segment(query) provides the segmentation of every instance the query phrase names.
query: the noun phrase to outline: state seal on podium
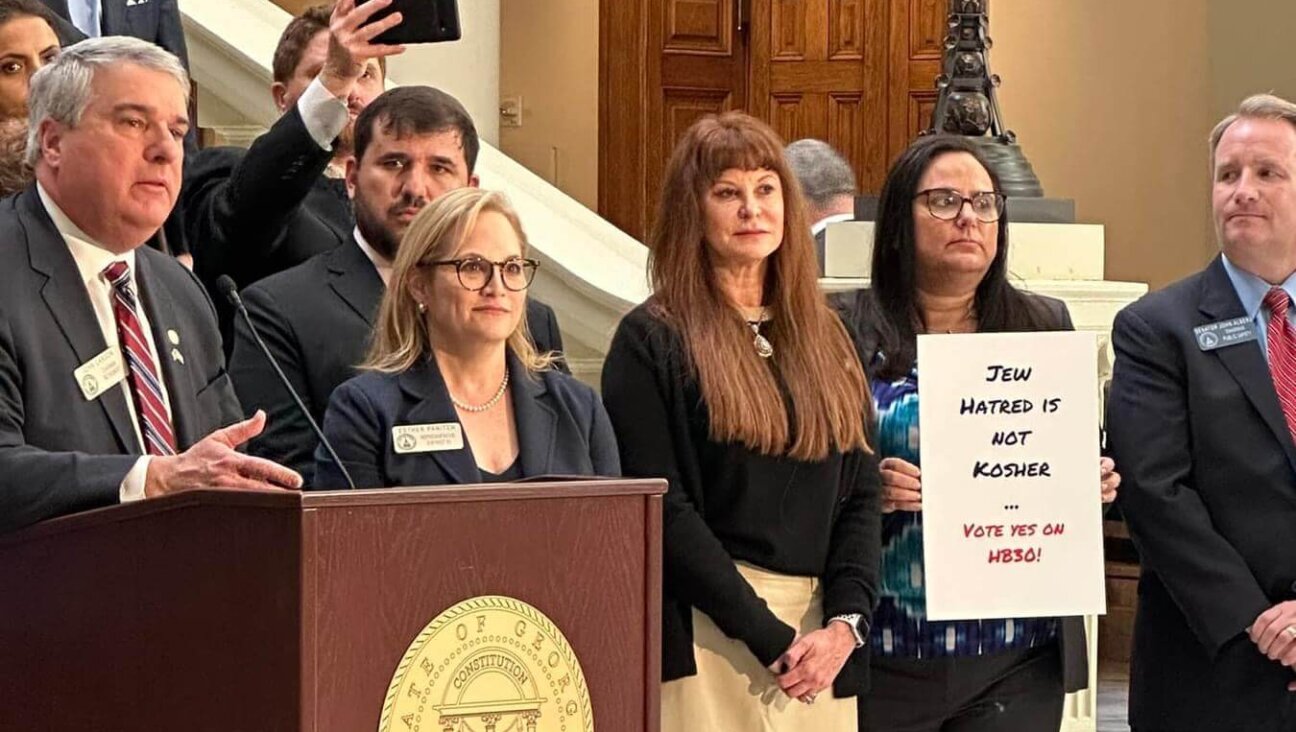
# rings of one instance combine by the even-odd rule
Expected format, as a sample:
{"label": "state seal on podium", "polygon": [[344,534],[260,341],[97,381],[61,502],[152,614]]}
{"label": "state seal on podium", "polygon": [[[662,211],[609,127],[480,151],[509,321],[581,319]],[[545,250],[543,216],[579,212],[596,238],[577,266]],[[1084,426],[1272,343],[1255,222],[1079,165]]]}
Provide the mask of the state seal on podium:
{"label": "state seal on podium", "polygon": [[592,707],[580,663],[560,629],[537,608],[514,598],[493,595],[470,598],[451,607],[432,620],[413,641],[393,674],[380,719],[378,732],[594,732]]}

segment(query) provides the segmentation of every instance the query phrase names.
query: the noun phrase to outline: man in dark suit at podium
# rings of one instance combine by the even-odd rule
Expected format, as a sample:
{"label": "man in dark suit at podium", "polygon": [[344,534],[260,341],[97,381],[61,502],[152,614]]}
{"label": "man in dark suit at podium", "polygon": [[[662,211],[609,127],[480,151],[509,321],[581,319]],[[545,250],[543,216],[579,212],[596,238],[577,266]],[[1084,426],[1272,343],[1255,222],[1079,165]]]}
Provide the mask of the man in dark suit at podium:
{"label": "man in dark suit at podium", "polygon": [[[429,86],[412,86],[389,90],[371,103],[356,122],[355,158],[347,163],[346,183],[351,193],[356,225],[343,245],[253,285],[242,294],[253,322],[314,418],[321,423],[333,389],[356,374],[354,366],[363,360],[398,245],[412,218],[423,206],[450,190],[478,184],[473,172],[480,144],[471,116],[455,98]],[[317,438],[252,337],[245,322],[235,323],[235,339],[230,367],[235,388],[246,409],[264,409],[270,416],[270,427],[250,445],[253,453],[295,468],[310,484]],[[562,342],[553,310],[528,297],[527,320],[533,342],[540,351],[562,351]]]}
{"label": "man in dark suit at podium", "polygon": [[223,147],[203,149],[187,167],[181,201],[185,210],[187,239],[191,240],[197,274],[214,297],[227,352],[231,346],[234,311],[214,287],[219,276],[228,275],[242,288],[346,242],[355,223],[343,179],[345,160],[351,155],[354,117],[384,89],[384,57],[399,52],[400,47],[369,44],[367,38],[398,23],[398,13],[361,29],[382,6],[379,2],[355,6],[354,0],[342,0],[335,5],[313,6],[287,24],[274,53],[272,93],[282,117],[247,150]]}
{"label": "man in dark suit at podium", "polygon": [[1296,728],[1296,427],[1296,314],[1290,303],[1296,288],[1296,105],[1266,94],[1250,98],[1212,132],[1213,214],[1222,253],[1201,272],[1142,299],[1117,315],[1112,338],[1116,356],[1108,409],[1109,447],[1124,477],[1121,503],[1142,564],[1131,670],[1130,722],[1137,732],[1289,732]]}
{"label": "man in dark suit at podium", "polygon": [[91,39],[69,49],[33,77],[29,100],[32,136],[27,155],[37,182],[20,194],[0,202],[0,532],[63,514],[198,487],[298,487],[300,476],[269,461],[237,454],[234,448],[260,431],[265,415],[244,421],[224,369],[212,306],[191,274],[172,258],[141,246],[158,229],[174,204],[179,184],[187,117],[188,76],[176,57],[137,38]]}

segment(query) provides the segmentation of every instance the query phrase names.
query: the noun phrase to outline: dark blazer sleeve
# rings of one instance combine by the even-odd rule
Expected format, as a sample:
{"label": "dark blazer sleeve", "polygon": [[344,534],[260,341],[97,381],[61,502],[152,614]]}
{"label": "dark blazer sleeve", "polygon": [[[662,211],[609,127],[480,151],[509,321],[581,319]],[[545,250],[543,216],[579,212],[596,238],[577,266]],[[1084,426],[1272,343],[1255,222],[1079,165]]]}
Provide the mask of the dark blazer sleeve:
{"label": "dark blazer sleeve", "polygon": [[[299,472],[307,485],[311,484],[315,465],[315,451],[318,441],[306,417],[298,407],[255,341],[242,317],[235,319],[233,351],[230,360],[230,374],[240,402],[249,413],[261,408],[267,412],[267,423],[264,431],[249,444],[251,454],[273,460]],[[309,410],[316,411],[306,377],[304,358],[291,325],[269,289],[258,285],[245,290],[242,296],[252,321],[289,381]]]}
{"label": "dark blazer sleeve", "polygon": [[[337,453],[358,488],[386,486],[379,461],[384,453],[384,423],[378,407],[355,381],[351,380],[338,387],[331,396],[322,427],[324,434]],[[329,458],[323,446],[316,447],[313,489],[326,490],[345,489],[349,487],[345,478]]]}
{"label": "dark blazer sleeve", "polygon": [[[157,7],[158,17],[157,34],[154,42],[159,46],[177,56],[186,68],[190,66],[180,12],[177,0],[153,0]],[[197,127],[196,121],[193,127]]]}
{"label": "dark blazer sleeve", "polygon": [[238,273],[252,269],[245,260],[264,261],[283,240],[282,234],[290,217],[302,203],[331,160],[332,152],[324,149],[311,137],[295,105],[286,113],[240,157],[237,152],[219,148],[205,151],[186,172],[182,201],[185,208],[188,242],[200,267],[211,273],[229,273],[244,285]]}
{"label": "dark blazer sleeve", "polygon": [[47,451],[27,444],[24,435],[24,411],[23,384],[8,318],[0,312],[0,532],[8,532],[49,518],[116,503],[119,499],[120,484],[139,458],[131,455],[91,455],[83,453]]}
{"label": "dark blazer sleeve", "polygon": [[764,665],[771,665],[793,642],[796,630],[781,621],[739,573],[725,548],[707,525],[690,497],[690,490],[702,490],[687,418],[687,408],[678,381],[684,372],[671,368],[680,361],[667,353],[669,339],[653,338],[646,316],[631,314],[619,326],[603,368],[603,397],[620,445],[621,463],[625,476],[666,478],[669,486],[663,502],[664,580],[673,599],[689,604],[708,615],[725,634],[743,642]]}
{"label": "dark blazer sleeve", "polygon": [[1193,631],[1212,657],[1247,628],[1271,603],[1238,551],[1214,528],[1210,512],[1193,484],[1193,441],[1189,421],[1190,410],[1183,353],[1170,335],[1129,307],[1116,316],[1112,339],[1116,354],[1107,418],[1111,451],[1122,477],[1121,506],[1144,566],[1157,574],[1183,612]]}

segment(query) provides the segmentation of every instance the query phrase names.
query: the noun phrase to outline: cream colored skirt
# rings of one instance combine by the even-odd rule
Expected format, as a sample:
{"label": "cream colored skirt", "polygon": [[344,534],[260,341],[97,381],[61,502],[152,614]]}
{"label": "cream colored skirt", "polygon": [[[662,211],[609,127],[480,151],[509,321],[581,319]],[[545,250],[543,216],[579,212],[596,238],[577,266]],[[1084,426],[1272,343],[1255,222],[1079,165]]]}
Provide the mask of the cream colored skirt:
{"label": "cream colored skirt", "polygon": [[[743,642],[727,637],[704,613],[692,610],[694,651],[698,674],[664,683],[661,690],[662,709],[661,732],[780,732],[785,730],[801,732],[857,732],[856,698],[835,699],[829,690],[821,691],[812,705],[785,696],[772,673],[759,662]],[[777,574],[740,562],[738,570],[779,619],[798,629],[799,636],[823,627],[822,593],[817,579]]]}

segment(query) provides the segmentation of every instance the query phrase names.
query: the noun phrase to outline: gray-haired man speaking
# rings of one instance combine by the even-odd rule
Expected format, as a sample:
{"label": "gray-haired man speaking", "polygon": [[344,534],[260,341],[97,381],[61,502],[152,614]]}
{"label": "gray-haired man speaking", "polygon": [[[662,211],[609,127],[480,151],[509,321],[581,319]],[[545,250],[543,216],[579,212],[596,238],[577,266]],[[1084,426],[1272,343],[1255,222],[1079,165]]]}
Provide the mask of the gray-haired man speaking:
{"label": "gray-haired man speaking", "polygon": [[0,204],[0,532],[70,512],[197,487],[297,487],[301,477],[272,462],[240,455],[233,449],[263,429],[263,414],[239,423],[240,411],[224,368],[213,308],[194,276],[169,257],[141,246],[164,222],[179,193],[189,78],[176,57],[146,42],[117,36],[78,42],[33,77],[30,95],[28,160],[34,165],[36,184]]}

